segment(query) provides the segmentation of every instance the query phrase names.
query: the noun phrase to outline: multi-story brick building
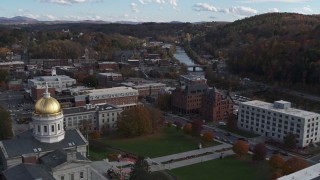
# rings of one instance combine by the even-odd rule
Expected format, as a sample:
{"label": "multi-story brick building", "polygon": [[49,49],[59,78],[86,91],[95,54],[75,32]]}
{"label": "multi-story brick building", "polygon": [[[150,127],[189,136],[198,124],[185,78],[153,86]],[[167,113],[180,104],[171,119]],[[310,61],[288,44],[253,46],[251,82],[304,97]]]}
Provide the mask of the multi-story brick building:
{"label": "multi-story brick building", "polygon": [[78,93],[79,94],[75,96],[75,106],[83,106],[86,104],[97,104],[104,103],[112,105],[123,108],[124,109],[140,105],[138,101],[138,90],[133,89],[129,87],[113,87],[115,88],[96,89],[83,91]]}
{"label": "multi-story brick building", "polygon": [[128,87],[132,87],[130,88],[138,90],[139,96],[144,96],[142,97],[151,96],[158,96],[159,93],[162,88],[163,90],[166,86],[166,84],[160,83],[141,83],[137,84],[130,82],[128,83],[122,83],[120,84]]}
{"label": "multi-story brick building", "polygon": [[105,87],[110,88],[116,86],[118,85],[114,83],[118,83],[118,82],[123,80],[122,74],[116,73],[98,73],[97,75],[98,83],[100,87]]}
{"label": "multi-story brick building", "polygon": [[229,115],[233,113],[233,103],[230,97],[231,96],[228,96],[226,92],[223,92],[218,90],[214,88],[212,88],[203,94],[202,103],[201,114],[204,119],[210,121],[227,121]]}
{"label": "multi-story brick building", "polygon": [[279,142],[283,142],[284,137],[290,132],[296,135],[296,142],[299,147],[306,147],[311,143],[315,143],[320,141],[320,114],[315,113],[293,108],[291,108],[291,103],[284,101],[275,101],[273,104],[261,101],[255,100],[253,101],[243,102],[239,104],[238,119],[238,123],[237,121],[238,128],[258,134]]}
{"label": "multi-story brick building", "polygon": [[202,76],[188,75],[183,75],[181,76],[180,77],[180,86],[175,89],[172,93],[172,104],[173,110],[178,112],[185,113],[199,113],[202,105],[202,102],[203,94],[207,91],[208,87],[206,83],[206,79]]}

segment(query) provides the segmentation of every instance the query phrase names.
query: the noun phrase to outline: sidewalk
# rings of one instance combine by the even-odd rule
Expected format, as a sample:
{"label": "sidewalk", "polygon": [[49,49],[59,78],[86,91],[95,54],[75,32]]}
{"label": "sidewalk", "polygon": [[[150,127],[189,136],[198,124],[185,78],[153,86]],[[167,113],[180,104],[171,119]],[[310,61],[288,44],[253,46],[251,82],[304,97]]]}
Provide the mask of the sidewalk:
{"label": "sidewalk", "polygon": [[[221,152],[215,152],[215,151],[233,147],[232,146],[232,145],[224,143],[223,144],[215,146],[199,149],[180,153],[164,156],[151,159],[149,158],[146,159],[150,166],[151,171],[159,171],[167,169],[172,169],[190,165],[207,161],[220,158],[221,154]],[[127,162],[120,162],[114,161],[116,162],[109,162],[109,164],[116,167],[125,166],[129,165],[129,163]],[[223,151],[223,157],[227,156],[232,155],[234,154],[232,150],[225,150],[227,151]],[[206,155],[200,155],[206,153],[211,153]],[[130,167],[127,167],[123,169],[130,169]],[[170,164],[169,161],[173,161]],[[166,162],[166,164],[162,163]],[[196,157],[191,157],[194,156]],[[174,161],[177,160],[179,161]]]}

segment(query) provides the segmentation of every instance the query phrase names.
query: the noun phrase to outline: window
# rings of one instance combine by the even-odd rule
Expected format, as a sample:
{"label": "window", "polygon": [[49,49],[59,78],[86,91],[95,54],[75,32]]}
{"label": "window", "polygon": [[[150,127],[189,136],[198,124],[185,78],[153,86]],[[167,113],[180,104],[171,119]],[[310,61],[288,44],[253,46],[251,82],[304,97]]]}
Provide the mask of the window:
{"label": "window", "polygon": [[60,130],[60,124],[58,124],[58,130]]}
{"label": "window", "polygon": [[74,180],[74,174],[72,174],[74,173],[70,174],[70,180]]}
{"label": "window", "polygon": [[81,179],[84,178],[84,172],[80,172],[80,177]]}
{"label": "window", "polygon": [[51,124],[51,132],[54,132],[54,128],[55,129],[53,124],[52,126]]}
{"label": "window", "polygon": [[65,180],[64,175],[62,175],[61,177],[60,175],[60,180]]}
{"label": "window", "polygon": [[47,126],[44,126],[44,132],[47,133]]}
{"label": "window", "polygon": [[40,132],[40,125],[38,125],[38,132]]}

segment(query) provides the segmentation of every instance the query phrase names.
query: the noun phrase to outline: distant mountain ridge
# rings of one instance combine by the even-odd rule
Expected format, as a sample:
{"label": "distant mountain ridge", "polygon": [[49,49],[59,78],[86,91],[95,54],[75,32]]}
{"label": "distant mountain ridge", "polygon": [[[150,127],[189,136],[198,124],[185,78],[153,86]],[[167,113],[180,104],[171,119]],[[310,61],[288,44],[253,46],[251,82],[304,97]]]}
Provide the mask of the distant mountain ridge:
{"label": "distant mountain ridge", "polygon": [[[4,17],[0,17],[0,24],[35,24],[39,23],[48,24],[62,24],[71,23],[69,24],[75,23],[79,23],[98,24],[108,24],[112,23],[121,24],[128,24],[133,25],[145,23],[147,22],[124,21],[113,21],[93,20],[81,20],[77,21],[67,20],[63,20],[47,21],[43,21],[35,19],[22,16],[17,16],[15,17],[10,18]],[[168,23],[175,24],[186,23],[184,22],[176,21],[173,21],[169,22],[158,22],[161,23]],[[196,24],[207,23],[204,21],[202,22],[194,22],[194,24]]]}
{"label": "distant mountain ridge", "polygon": [[35,19],[22,16],[17,16],[10,18],[4,17],[0,17],[0,24],[17,24],[30,23],[34,23],[39,22],[39,21]]}

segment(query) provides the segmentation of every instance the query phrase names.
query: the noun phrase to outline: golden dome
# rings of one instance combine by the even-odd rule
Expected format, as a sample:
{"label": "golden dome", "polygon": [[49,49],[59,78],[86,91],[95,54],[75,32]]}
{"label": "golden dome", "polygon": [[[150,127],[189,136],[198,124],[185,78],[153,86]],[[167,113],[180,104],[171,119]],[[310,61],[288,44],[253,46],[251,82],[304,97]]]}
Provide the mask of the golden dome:
{"label": "golden dome", "polygon": [[36,114],[45,115],[51,115],[56,114],[61,112],[61,107],[58,101],[55,99],[49,96],[50,97],[44,97],[38,100],[35,105],[35,109],[34,113]]}

